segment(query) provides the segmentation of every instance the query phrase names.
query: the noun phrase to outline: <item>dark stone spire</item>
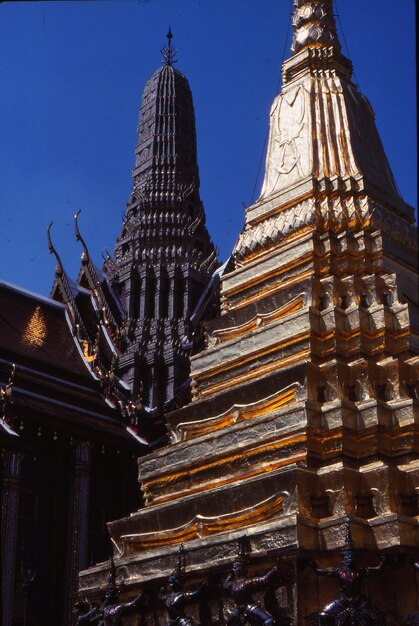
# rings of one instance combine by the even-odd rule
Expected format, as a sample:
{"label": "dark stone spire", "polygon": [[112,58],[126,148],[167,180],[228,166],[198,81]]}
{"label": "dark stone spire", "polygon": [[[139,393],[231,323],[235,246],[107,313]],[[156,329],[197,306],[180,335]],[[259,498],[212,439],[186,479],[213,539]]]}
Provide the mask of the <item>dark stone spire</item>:
{"label": "dark stone spire", "polygon": [[125,352],[120,359],[121,373],[127,375],[135,393],[144,385],[144,402],[150,406],[162,404],[175,396],[189,376],[189,355],[182,342],[189,329],[189,318],[217,265],[216,253],[205,226],[205,216],[199,192],[199,176],[197,160],[195,117],[191,92],[187,79],[173,66],[175,51],[172,46],[172,35],[169,29],[167,46],[162,50],[164,65],[153,74],[146,84],[141,102],[135,165],[133,171],[133,190],[127,205],[122,230],[115,246],[115,259],[107,261],[105,265],[113,285],[127,311],[126,338]]}

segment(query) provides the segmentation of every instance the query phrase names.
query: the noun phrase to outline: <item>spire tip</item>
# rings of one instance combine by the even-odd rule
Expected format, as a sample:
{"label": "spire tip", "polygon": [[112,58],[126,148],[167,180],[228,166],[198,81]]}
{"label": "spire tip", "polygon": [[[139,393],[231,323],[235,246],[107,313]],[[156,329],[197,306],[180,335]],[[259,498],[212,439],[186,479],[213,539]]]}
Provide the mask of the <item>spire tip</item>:
{"label": "spire tip", "polygon": [[173,36],[170,25],[168,32],[166,36],[167,38],[167,45],[164,46],[161,51],[163,58],[163,64],[171,66],[176,60],[175,56],[177,51],[172,45],[172,40]]}

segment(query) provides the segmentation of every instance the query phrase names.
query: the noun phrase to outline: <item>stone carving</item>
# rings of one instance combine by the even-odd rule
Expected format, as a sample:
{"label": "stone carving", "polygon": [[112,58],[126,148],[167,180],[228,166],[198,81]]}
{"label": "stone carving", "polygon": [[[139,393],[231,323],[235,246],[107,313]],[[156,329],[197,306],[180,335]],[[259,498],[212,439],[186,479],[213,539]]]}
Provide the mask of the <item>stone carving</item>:
{"label": "stone carving", "polygon": [[277,567],[272,568],[262,576],[256,577],[248,577],[248,555],[246,551],[245,538],[242,538],[239,542],[239,553],[233,563],[232,570],[225,581],[223,586],[226,593],[230,595],[234,601],[235,607],[227,620],[227,626],[243,626],[248,623],[252,626],[286,626],[290,623],[287,617],[277,620],[264,608],[263,608],[253,600],[253,593],[260,590],[265,591],[273,585],[278,573]]}
{"label": "stone carving", "polygon": [[167,594],[161,596],[166,608],[169,620],[166,626],[194,626],[193,619],[186,615],[185,608],[188,603],[198,600],[202,595],[207,586],[206,584],[201,585],[192,591],[184,591],[183,584],[185,565],[185,558],[183,546],[180,546],[178,562],[175,569],[169,577],[168,582],[169,590]]}
{"label": "stone carving", "polygon": [[146,607],[147,602],[144,594],[138,595],[133,601],[124,603],[119,601],[119,591],[115,582],[115,566],[112,558],[109,580],[109,584],[105,592],[105,600],[103,608],[103,626],[122,626],[124,617],[137,614],[143,611]]}
{"label": "stone carving", "polygon": [[[334,618],[334,626],[343,626],[347,624],[353,626],[385,626],[384,616],[376,606],[361,594],[361,586],[363,578],[381,573],[387,560],[383,558],[378,566],[362,568],[357,566],[355,552],[350,533],[349,523],[346,530],[346,543],[342,552],[343,566],[322,568],[312,561],[311,566],[318,575],[338,578],[340,585],[340,595],[331,602],[319,613],[311,614],[309,618],[313,623],[329,623],[327,617]],[[323,622],[320,618],[324,618]]]}

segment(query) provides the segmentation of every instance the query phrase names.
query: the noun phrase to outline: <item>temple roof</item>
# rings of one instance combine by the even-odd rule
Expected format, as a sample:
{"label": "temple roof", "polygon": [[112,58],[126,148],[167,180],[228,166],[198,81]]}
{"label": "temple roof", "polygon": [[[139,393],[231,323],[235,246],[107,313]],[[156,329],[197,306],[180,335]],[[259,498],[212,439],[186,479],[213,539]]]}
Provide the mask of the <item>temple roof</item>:
{"label": "temple roof", "polygon": [[39,367],[54,371],[64,371],[70,374],[92,379],[90,371],[72,334],[65,306],[52,300],[35,295],[4,282],[0,282],[0,347],[3,353],[8,353],[13,358],[23,358]]}

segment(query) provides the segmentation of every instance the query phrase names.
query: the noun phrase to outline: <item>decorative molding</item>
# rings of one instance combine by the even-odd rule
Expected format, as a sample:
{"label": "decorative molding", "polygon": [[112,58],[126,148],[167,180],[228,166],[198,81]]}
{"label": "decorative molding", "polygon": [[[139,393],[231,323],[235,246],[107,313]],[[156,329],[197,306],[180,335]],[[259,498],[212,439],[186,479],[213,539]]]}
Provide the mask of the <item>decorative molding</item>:
{"label": "decorative molding", "polygon": [[243,324],[236,326],[214,330],[208,338],[208,347],[212,347],[220,342],[236,338],[253,331],[268,324],[300,310],[304,305],[306,294],[302,293],[290,299],[286,304],[270,312],[257,314],[248,321]]}
{"label": "decorative molding", "polygon": [[254,419],[267,415],[275,411],[298,401],[299,392],[301,387],[299,383],[293,383],[287,387],[259,401],[247,404],[234,404],[226,411],[219,415],[201,420],[178,424],[176,428],[176,434],[175,441],[182,441],[209,434],[213,432],[245,420]]}
{"label": "decorative molding", "polygon": [[[250,507],[222,515],[212,516],[197,515],[188,522],[178,527],[156,531],[156,532],[121,535],[120,542],[130,551],[144,550],[181,543],[194,540],[225,532],[231,532],[248,526],[265,522],[280,514],[283,510],[285,496],[281,494],[272,496]],[[117,548],[119,542],[115,541]]]}

